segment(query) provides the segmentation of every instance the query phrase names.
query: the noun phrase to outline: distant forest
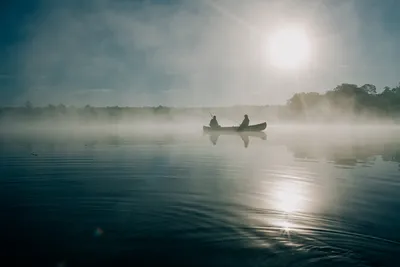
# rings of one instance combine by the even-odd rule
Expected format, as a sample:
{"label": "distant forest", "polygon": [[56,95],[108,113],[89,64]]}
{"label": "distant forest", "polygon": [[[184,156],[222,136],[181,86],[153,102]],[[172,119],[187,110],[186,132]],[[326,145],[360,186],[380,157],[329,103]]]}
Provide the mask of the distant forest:
{"label": "distant forest", "polygon": [[296,93],[287,101],[286,105],[278,106],[243,106],[221,107],[188,108],[166,107],[162,106],[154,107],[93,107],[89,105],[82,107],[67,106],[63,104],[55,105],[51,104],[45,107],[36,107],[28,100],[23,107],[0,107],[0,122],[28,122],[56,120],[60,122],[64,119],[75,120],[85,123],[105,122],[113,123],[134,121],[139,118],[144,119],[148,118],[164,120],[177,120],[190,117],[208,121],[210,116],[215,114],[219,118],[227,118],[232,121],[240,121],[245,113],[249,115],[250,119],[273,121],[325,122],[346,121],[373,121],[400,122],[400,84],[393,88],[385,87],[379,94],[375,85],[367,84],[361,86],[344,83],[325,93],[310,92]]}
{"label": "distant forest", "polygon": [[294,94],[292,98],[288,100],[287,105],[288,109],[299,119],[316,118],[334,119],[341,116],[347,116],[350,118],[356,118],[361,117],[366,119],[371,118],[381,119],[386,118],[397,120],[400,114],[400,83],[395,88],[384,87],[381,93],[377,93],[377,87],[369,83],[359,87],[358,85],[345,83],[338,86],[332,90],[327,91],[324,95],[315,92],[301,93]]}

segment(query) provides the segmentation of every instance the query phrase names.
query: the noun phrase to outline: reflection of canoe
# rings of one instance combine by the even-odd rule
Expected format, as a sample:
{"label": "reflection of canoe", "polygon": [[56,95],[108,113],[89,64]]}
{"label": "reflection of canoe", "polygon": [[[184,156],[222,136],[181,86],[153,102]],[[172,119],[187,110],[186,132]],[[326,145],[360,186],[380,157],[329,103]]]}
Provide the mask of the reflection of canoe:
{"label": "reflection of canoe", "polygon": [[206,133],[212,136],[231,135],[236,135],[244,137],[255,137],[260,138],[265,140],[267,136],[266,133],[262,132],[244,132],[226,131],[210,131]]}
{"label": "reflection of canoe", "polygon": [[211,129],[213,128],[207,126],[203,126],[203,131],[208,132],[260,132],[266,129],[267,125],[267,123],[265,122],[263,123],[258,124],[254,125],[251,125],[245,128],[241,129],[240,130],[238,126],[226,127],[220,127],[215,129]]}

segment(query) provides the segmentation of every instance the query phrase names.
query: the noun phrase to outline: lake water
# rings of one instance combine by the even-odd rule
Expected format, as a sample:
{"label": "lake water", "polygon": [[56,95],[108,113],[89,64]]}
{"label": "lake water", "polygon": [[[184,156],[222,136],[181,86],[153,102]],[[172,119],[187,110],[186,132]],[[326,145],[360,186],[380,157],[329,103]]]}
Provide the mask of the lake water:
{"label": "lake water", "polygon": [[12,265],[27,266],[294,266],[400,266],[400,130],[379,128],[339,129],[273,127],[266,131],[267,136],[207,136],[196,130],[178,134],[171,132],[113,132],[106,134],[56,133],[2,134],[0,138],[0,224],[3,261],[10,260]]}

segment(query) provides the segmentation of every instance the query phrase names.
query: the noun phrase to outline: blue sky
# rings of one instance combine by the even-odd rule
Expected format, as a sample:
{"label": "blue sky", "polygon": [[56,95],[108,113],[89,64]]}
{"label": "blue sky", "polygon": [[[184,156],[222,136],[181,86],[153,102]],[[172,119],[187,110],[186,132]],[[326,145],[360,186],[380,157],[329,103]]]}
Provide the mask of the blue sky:
{"label": "blue sky", "polygon": [[[312,0],[308,1],[278,0],[201,0],[197,1],[187,0],[138,0],[134,1],[122,0],[75,1],[45,0],[39,1],[5,0],[0,5],[0,105],[19,105],[30,99],[35,105],[42,105],[63,103],[70,105],[109,105],[132,106],[156,105],[197,106],[247,104],[283,104],[294,92],[305,91],[323,92],[345,82],[358,84],[373,83],[380,89],[386,85],[394,87],[400,80],[400,50],[397,45],[400,40],[400,19],[397,13],[400,8],[400,0]],[[276,69],[269,64],[266,54],[268,35],[287,24],[300,25],[307,30],[312,47],[312,58],[308,66],[294,71]]]}

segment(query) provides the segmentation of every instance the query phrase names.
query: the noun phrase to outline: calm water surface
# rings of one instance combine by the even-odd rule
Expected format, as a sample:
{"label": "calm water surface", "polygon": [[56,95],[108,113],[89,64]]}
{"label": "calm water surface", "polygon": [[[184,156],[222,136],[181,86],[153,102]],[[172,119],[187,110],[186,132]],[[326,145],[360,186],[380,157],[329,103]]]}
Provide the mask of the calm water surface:
{"label": "calm water surface", "polygon": [[196,131],[184,134],[162,133],[123,133],[97,134],[58,133],[0,134],[0,223],[3,261],[26,266],[236,266],[400,266],[400,131],[393,129],[324,130],[316,129],[271,128],[265,136],[208,136]]}

